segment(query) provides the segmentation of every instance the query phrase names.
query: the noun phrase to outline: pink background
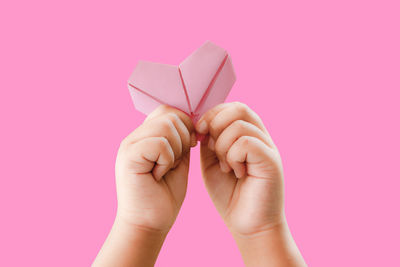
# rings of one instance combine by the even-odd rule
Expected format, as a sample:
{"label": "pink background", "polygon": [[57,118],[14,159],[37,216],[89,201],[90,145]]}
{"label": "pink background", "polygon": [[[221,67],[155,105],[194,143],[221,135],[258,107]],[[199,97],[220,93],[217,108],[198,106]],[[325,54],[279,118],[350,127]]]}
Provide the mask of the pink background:
{"label": "pink background", "polygon": [[[260,114],[278,146],[284,161],[286,188],[286,213],[294,237],[309,266],[400,266],[399,254],[400,118],[400,21],[398,1],[242,1],[108,1],[1,1],[0,6],[0,212],[0,266],[88,266],[97,254],[112,224],[116,208],[114,177],[114,161],[120,140],[141,123],[145,116],[134,110],[126,84],[128,77],[139,59],[172,64],[177,64],[207,39],[227,49],[231,54],[238,79],[227,101],[243,101]],[[193,152],[188,193],[180,214],[166,241],[159,257],[158,266],[242,266],[240,255],[233,241],[207,196],[199,174],[198,147]]]}

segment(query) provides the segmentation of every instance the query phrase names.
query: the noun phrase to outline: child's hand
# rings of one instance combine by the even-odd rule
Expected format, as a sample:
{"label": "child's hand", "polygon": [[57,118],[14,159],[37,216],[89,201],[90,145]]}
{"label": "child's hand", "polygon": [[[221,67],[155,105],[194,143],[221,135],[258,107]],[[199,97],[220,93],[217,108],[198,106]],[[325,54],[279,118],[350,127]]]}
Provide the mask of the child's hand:
{"label": "child's hand", "polygon": [[189,117],[181,111],[162,105],[149,115],[141,126],[134,131],[121,142],[116,162],[116,179],[118,202],[117,215],[113,226],[107,239],[92,266],[153,266],[166,236],[175,220],[185,196],[186,192],[190,151],[190,147],[196,145],[196,140],[193,123]]}
{"label": "child's hand", "polygon": [[205,113],[196,125],[196,131],[207,136],[201,143],[201,163],[204,182],[213,202],[232,234],[239,248],[246,266],[305,266],[304,261],[291,235],[285,219],[283,203],[283,173],[280,155],[271,138],[258,115],[245,105],[240,103],[225,103],[217,106]]}
{"label": "child's hand", "polygon": [[246,266],[305,266],[305,263],[291,235],[285,219],[283,203],[283,174],[281,161],[279,153],[261,120],[252,110],[242,103],[225,103],[217,106],[205,113],[195,126],[198,133],[207,134],[205,139],[201,143],[201,163],[203,176],[206,187],[216,207],[232,234],[239,248]]}
{"label": "child's hand", "polygon": [[194,127],[191,120],[185,113],[166,106],[161,106],[148,116],[144,123],[122,141],[116,161],[116,179],[118,199],[118,208],[117,217],[134,226],[166,232],[170,229],[175,220],[185,196],[186,192],[189,161],[191,146],[196,146],[196,140],[194,132]]}
{"label": "child's hand", "polygon": [[[280,156],[270,137],[258,116],[245,105],[238,103],[218,105],[205,114],[197,124],[197,132],[208,135],[201,145],[201,164],[205,182],[212,199],[227,225],[233,234],[247,266],[304,266],[304,262],[291,236],[286,224],[283,209],[283,179]],[[116,162],[116,177],[118,200],[118,208],[116,220],[110,233],[95,261],[93,266],[153,266],[166,235],[176,218],[186,193],[190,148],[196,145],[196,139],[191,119],[182,112],[166,106],[162,106],[149,115],[143,124],[134,131],[121,143]]]}
{"label": "child's hand", "polygon": [[228,103],[216,106],[203,115],[196,125],[197,131],[202,134],[208,134],[201,144],[201,155],[202,171],[207,189],[216,207],[230,230],[234,233],[242,235],[249,235],[264,231],[283,222],[284,217],[283,208],[283,176],[280,155],[258,115],[245,105],[240,103]]}

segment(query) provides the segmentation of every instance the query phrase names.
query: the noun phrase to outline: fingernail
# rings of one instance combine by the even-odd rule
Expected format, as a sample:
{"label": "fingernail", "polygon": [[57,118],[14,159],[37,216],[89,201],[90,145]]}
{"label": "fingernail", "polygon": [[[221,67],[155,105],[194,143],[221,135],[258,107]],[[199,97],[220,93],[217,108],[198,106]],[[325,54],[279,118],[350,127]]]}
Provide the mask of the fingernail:
{"label": "fingernail", "polygon": [[201,122],[200,120],[196,126],[196,130],[200,133],[201,133],[205,134],[207,131],[207,123],[203,120],[201,120]]}
{"label": "fingernail", "polygon": [[230,168],[226,162],[222,161],[218,162],[220,163],[221,172],[222,171],[226,173],[228,173],[230,170]]}
{"label": "fingernail", "polygon": [[214,151],[215,147],[215,143],[213,138],[211,137],[210,136],[208,144],[208,148],[212,151]]}
{"label": "fingernail", "polygon": [[234,172],[237,179],[238,178],[239,180],[240,177],[234,168]]}
{"label": "fingernail", "polygon": [[158,181],[162,179],[162,176],[157,173],[153,170],[152,173],[155,180]]}
{"label": "fingernail", "polygon": [[197,140],[196,133],[192,132],[194,133],[191,133],[191,147],[195,147],[197,144]]}

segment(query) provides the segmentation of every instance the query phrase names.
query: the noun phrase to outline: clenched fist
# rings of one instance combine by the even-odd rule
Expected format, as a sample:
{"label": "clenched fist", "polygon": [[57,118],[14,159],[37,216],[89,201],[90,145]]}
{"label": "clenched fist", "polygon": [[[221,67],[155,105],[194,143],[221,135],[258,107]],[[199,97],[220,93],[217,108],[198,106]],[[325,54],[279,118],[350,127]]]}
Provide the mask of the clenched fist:
{"label": "clenched fist", "polygon": [[192,121],[185,113],[166,106],[160,106],[146,118],[143,124],[122,141],[116,161],[116,178],[118,201],[118,209],[117,216],[130,224],[141,227],[163,231],[168,231],[174,222],[184,199],[186,192],[190,153],[190,147],[197,145]]}
{"label": "clenched fist", "polygon": [[206,187],[216,207],[230,230],[235,233],[243,235],[248,235],[266,230],[283,222],[283,176],[280,155],[271,138],[258,115],[245,105],[240,103],[228,103],[219,105],[208,111],[197,123],[197,131],[203,134],[207,134],[207,138],[201,142],[201,166]]}
{"label": "clenched fist", "polygon": [[291,235],[285,219],[283,203],[283,172],[279,153],[261,120],[250,108],[240,103],[225,103],[217,106],[206,112],[196,124],[196,131],[190,118],[185,113],[163,105],[150,114],[142,124],[121,142],[116,162],[116,178],[118,202],[117,215],[114,224],[108,237],[95,261],[93,266],[153,266],[167,234],[176,219],[186,193],[189,166],[190,148],[196,145],[196,133],[206,136],[201,142],[201,164],[204,181],[211,198],[238,245],[246,266],[305,266],[305,263]]}

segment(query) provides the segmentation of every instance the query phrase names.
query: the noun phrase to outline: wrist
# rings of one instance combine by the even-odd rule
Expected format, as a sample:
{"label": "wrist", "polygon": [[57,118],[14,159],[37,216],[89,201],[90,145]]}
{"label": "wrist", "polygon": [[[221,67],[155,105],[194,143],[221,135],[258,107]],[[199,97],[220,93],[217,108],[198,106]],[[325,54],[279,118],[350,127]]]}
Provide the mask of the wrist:
{"label": "wrist", "polygon": [[131,223],[125,220],[121,217],[117,215],[114,222],[111,232],[117,236],[120,236],[127,240],[129,240],[134,243],[135,242],[158,243],[163,243],[169,231],[170,230],[161,230],[155,229],[148,227]]}
{"label": "wrist", "polygon": [[304,261],[293,239],[285,219],[283,222],[274,225],[264,230],[250,234],[245,235],[233,232],[232,233],[240,251],[243,259],[246,266],[306,266]]}
{"label": "wrist", "polygon": [[117,216],[115,220],[109,235],[94,263],[93,266],[142,266],[146,267],[154,266],[160,250],[168,232],[169,231],[161,231],[135,225],[128,223],[121,218]]}
{"label": "wrist", "polygon": [[[129,232],[138,232],[136,231],[147,233],[153,235],[159,234],[161,235],[165,235],[169,232],[172,227],[175,220],[172,215],[168,214],[162,214],[162,211],[153,211],[149,212],[144,208],[134,208],[130,209],[125,207],[118,206],[115,219],[114,224],[115,225]],[[166,206],[165,210],[170,210]]]}

